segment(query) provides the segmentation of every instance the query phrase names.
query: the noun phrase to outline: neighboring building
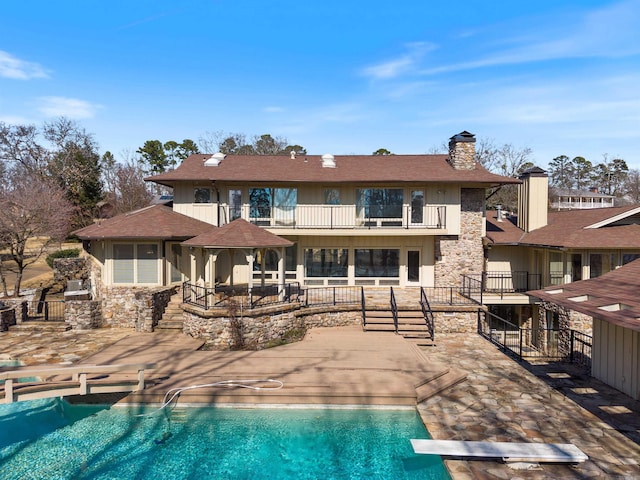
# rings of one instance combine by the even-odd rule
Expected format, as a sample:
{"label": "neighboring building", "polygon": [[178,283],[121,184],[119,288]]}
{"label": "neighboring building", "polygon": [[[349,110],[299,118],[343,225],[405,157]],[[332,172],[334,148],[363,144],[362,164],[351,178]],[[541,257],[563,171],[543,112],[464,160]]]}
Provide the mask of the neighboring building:
{"label": "neighboring building", "polygon": [[640,295],[640,260],[636,260],[617,269],[592,279],[579,281],[557,287],[555,286],[529,292],[541,301],[540,308],[545,312],[543,316],[556,316],[561,321],[574,316],[574,311],[586,316],[593,325],[592,375],[635,399],[640,401]]}
{"label": "neighboring building", "polygon": [[[457,286],[462,274],[482,273],[483,267],[483,249],[485,192],[486,188],[520,181],[490,173],[474,161],[475,137],[466,131],[451,138],[449,155],[332,156],[292,155],[276,156],[190,155],[177,169],[146,179],[173,188],[172,215],[156,216],[157,210],[147,209],[111,219],[113,224],[106,222],[79,230],[75,234],[85,241],[105,286],[161,286],[188,280],[203,286],[233,283],[251,284],[255,280],[279,283],[294,281],[307,286],[361,285],[366,286]],[[240,218],[285,240],[274,247],[269,240],[262,246],[253,242],[211,243],[209,238],[182,243],[188,239],[226,225]]]}
{"label": "neighboring building", "polygon": [[553,189],[551,195],[551,209],[556,210],[564,210],[587,209],[615,207],[615,196],[603,194],[599,193],[596,187],[586,190]]}

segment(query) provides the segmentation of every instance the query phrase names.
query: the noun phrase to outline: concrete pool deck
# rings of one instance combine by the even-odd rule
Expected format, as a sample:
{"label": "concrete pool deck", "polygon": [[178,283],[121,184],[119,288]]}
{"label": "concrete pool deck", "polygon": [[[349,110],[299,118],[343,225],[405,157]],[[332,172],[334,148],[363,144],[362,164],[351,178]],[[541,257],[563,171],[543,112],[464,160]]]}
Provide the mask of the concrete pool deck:
{"label": "concrete pool deck", "polygon": [[[555,443],[573,443],[590,457],[588,461],[577,465],[544,465],[532,470],[516,470],[511,466],[498,462],[447,460],[446,464],[454,479],[640,478],[640,404],[589,377],[583,371],[559,364],[529,365],[512,360],[478,335],[460,334],[437,335],[435,346],[421,347],[392,334],[363,332],[357,326],[312,330],[304,341],[258,352],[228,352],[198,351],[201,342],[182,335],[142,334],[124,330],[98,330],[86,332],[52,332],[37,336],[8,332],[0,333],[0,358],[21,360],[29,364],[56,363],[67,361],[87,363],[117,363],[156,362],[159,367],[148,375],[158,382],[147,391],[149,401],[154,401],[170,387],[234,378],[270,377],[283,380],[288,387],[276,392],[243,392],[230,396],[231,390],[204,392],[199,401],[239,403],[283,403],[285,393],[290,403],[302,403],[312,397],[318,403],[360,403],[376,405],[392,403],[406,406],[413,387],[413,401],[415,406],[415,383],[447,367],[466,372],[467,379],[419,404],[418,410],[432,437],[437,439]],[[182,395],[181,401],[197,401],[197,396]]]}

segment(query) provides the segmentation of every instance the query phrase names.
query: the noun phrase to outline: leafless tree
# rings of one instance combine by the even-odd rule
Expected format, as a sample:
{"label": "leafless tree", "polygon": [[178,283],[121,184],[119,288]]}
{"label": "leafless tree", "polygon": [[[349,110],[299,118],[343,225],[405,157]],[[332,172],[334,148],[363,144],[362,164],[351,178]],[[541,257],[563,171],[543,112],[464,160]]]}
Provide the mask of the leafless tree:
{"label": "leafless tree", "polygon": [[[65,191],[52,181],[48,181],[34,176],[21,175],[12,177],[11,182],[3,183],[0,187],[0,246],[8,251],[9,258],[16,264],[8,269],[16,274],[13,296],[19,295],[24,270],[42,256],[51,243],[62,241],[68,233],[73,212],[73,205],[67,200]],[[4,269],[0,273],[6,294],[6,282]],[[37,240],[32,242],[28,245],[29,240]]]}
{"label": "leafless tree", "polygon": [[625,198],[632,203],[640,203],[640,169],[632,169],[628,171],[624,184]]}

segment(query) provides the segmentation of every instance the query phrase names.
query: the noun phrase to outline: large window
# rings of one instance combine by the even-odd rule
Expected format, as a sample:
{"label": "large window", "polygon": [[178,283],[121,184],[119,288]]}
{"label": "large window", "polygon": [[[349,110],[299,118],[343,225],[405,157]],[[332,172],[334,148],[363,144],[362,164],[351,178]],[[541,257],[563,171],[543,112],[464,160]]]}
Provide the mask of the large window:
{"label": "large window", "polygon": [[253,223],[262,224],[270,224],[272,219],[276,223],[288,225],[294,223],[295,219],[295,211],[297,204],[297,188],[249,188],[250,216]]}
{"label": "large window", "polygon": [[199,187],[194,189],[194,203],[211,203],[211,190],[208,188],[206,188]]}
{"label": "large window", "polygon": [[242,195],[241,190],[237,189],[230,189],[229,192],[229,221],[232,221],[241,217],[242,199]]}
{"label": "large window", "polygon": [[399,277],[399,259],[400,253],[399,249],[355,249],[355,273],[356,277]]}
{"label": "large window", "polygon": [[403,195],[403,189],[369,188],[356,190],[358,212],[366,218],[378,219],[381,218],[402,218]]}
{"label": "large window", "polygon": [[610,271],[614,268],[615,264],[615,254],[611,253],[606,253],[602,254],[590,254],[590,278],[600,277],[601,275]]}
{"label": "large window", "polygon": [[[291,272],[295,272],[297,268],[297,245],[293,245],[285,248],[285,270]],[[265,271],[278,271],[278,256],[276,251],[270,249],[264,254],[265,260]],[[255,271],[261,271],[262,255],[262,251],[257,251],[256,258],[253,267]]]}
{"label": "large window", "polygon": [[305,276],[310,277],[347,277],[348,273],[348,249],[306,249],[304,254],[305,256]]}
{"label": "large window", "polygon": [[158,284],[158,244],[152,243],[147,244],[141,243],[139,244],[113,244],[113,283],[141,284]]}

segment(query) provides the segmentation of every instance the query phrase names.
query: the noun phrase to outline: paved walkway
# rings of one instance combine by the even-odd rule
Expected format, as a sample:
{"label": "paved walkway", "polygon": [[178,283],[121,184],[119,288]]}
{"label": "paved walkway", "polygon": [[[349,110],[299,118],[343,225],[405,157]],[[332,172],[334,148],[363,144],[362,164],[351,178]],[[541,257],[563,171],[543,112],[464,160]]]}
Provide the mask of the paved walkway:
{"label": "paved walkway", "polygon": [[[355,389],[366,388],[372,391],[406,392],[428,368],[435,369],[444,364],[467,372],[467,380],[420,404],[418,409],[432,436],[439,439],[560,443],[573,443],[590,457],[589,461],[575,466],[545,465],[534,470],[518,470],[500,462],[471,461],[446,461],[454,480],[472,479],[640,478],[640,405],[629,398],[599,383],[579,371],[567,371],[559,365],[536,365],[528,368],[503,354],[487,341],[476,335],[438,335],[436,347],[421,347],[429,362],[416,364],[416,347],[392,334],[373,334],[345,328],[313,330],[306,341],[259,352],[217,352],[197,351],[200,342],[179,335],[141,334],[120,330],[104,330],[23,335],[11,332],[0,334],[0,359],[18,359],[30,364],[81,360],[90,363],[122,363],[134,361],[156,361],[161,365],[157,372],[162,391],[171,383],[189,384],[206,376],[212,379],[220,376],[223,368],[225,374],[283,376],[299,399],[305,393],[326,403],[341,390],[347,403],[353,403],[348,397]],[[238,401],[219,395],[214,401]],[[398,364],[389,359],[391,355],[400,355]]]}

